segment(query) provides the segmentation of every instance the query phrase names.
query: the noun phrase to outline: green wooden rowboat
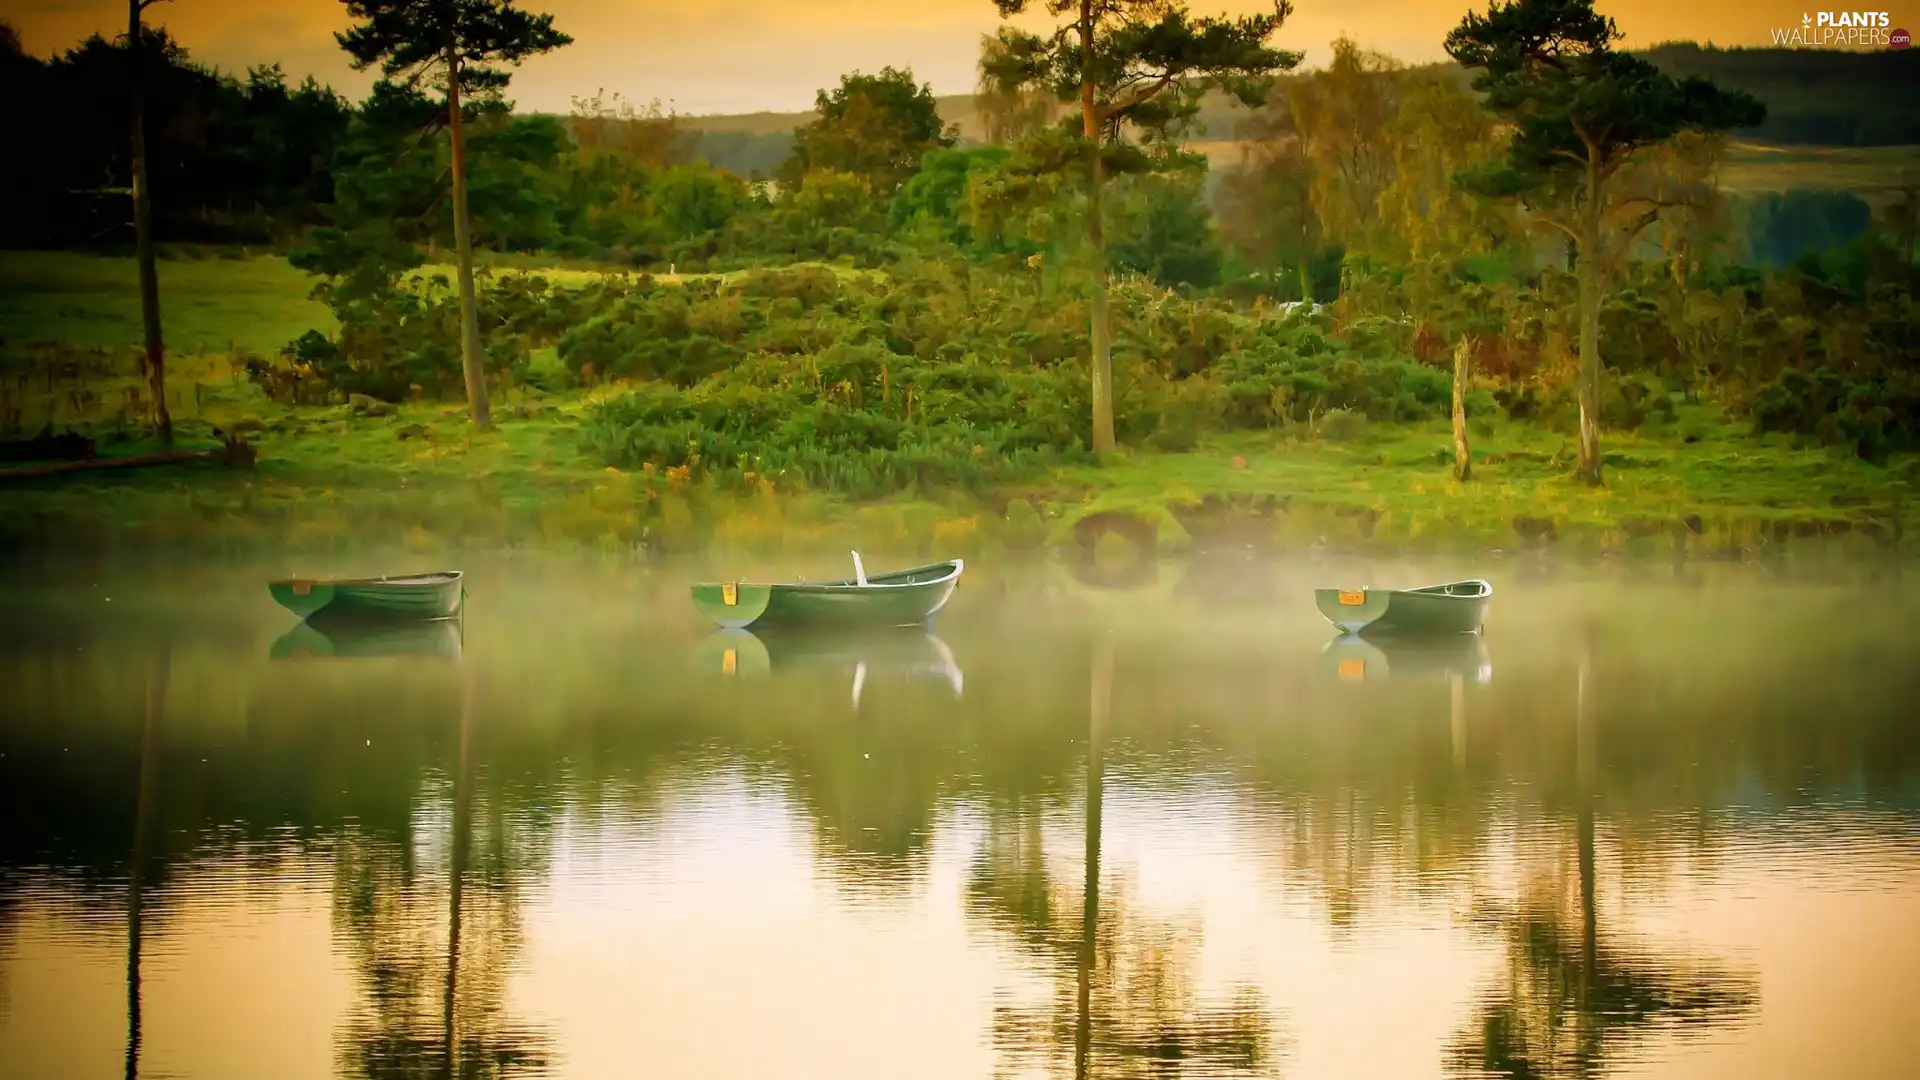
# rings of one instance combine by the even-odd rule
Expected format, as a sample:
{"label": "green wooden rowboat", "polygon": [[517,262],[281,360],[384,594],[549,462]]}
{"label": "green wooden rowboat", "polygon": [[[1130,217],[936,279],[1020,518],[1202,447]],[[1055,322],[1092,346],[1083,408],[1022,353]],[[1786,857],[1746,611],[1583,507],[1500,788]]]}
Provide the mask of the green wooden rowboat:
{"label": "green wooden rowboat", "polygon": [[1315,594],[1316,604],[1322,615],[1344,632],[1377,635],[1473,633],[1482,628],[1493,589],[1487,581],[1475,579],[1409,590],[1341,589],[1318,589]]}
{"label": "green wooden rowboat", "polygon": [[269,654],[273,659],[348,658],[399,656],[439,659],[459,659],[462,649],[461,622],[453,619],[415,620],[398,623],[325,623],[323,627],[304,620],[273,643]]}
{"label": "green wooden rowboat", "polygon": [[304,620],[372,621],[449,618],[460,614],[464,598],[463,575],[458,571],[444,571],[412,576],[333,580],[289,579],[270,583],[270,592],[277,602]]}
{"label": "green wooden rowboat", "polygon": [[1348,633],[1331,639],[1321,654],[1321,670],[1328,679],[1341,682],[1403,682],[1425,678],[1439,679],[1456,675],[1471,683],[1484,684],[1491,682],[1492,668],[1484,638],[1476,634],[1452,634],[1423,637],[1369,639]]}
{"label": "green wooden rowboat", "polygon": [[948,602],[965,566],[959,559],[868,577],[855,551],[855,577],[836,581],[765,584],[734,582],[704,582],[691,585],[691,596],[700,613],[724,629],[799,625],[889,627],[923,625]]}

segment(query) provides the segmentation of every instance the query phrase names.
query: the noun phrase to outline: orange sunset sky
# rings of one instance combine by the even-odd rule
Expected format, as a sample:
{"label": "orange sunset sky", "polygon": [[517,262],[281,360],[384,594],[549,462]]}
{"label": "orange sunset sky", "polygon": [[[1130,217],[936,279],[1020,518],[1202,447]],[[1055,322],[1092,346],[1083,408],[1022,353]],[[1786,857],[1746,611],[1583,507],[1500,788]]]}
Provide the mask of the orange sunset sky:
{"label": "orange sunset sky", "polygon": [[[591,95],[598,87],[640,102],[658,98],[687,113],[806,110],[815,91],[847,71],[906,65],[941,94],[971,90],[978,39],[999,21],[991,0],[528,0],[523,6],[551,12],[576,44],[523,65],[509,94],[525,109],[565,111],[573,95]],[[148,22],[166,26],[195,58],[230,71],[277,60],[295,80],[310,73],[357,98],[372,80],[350,70],[331,35],[348,23],[340,0],[173,0],[148,8]],[[1411,60],[1439,60],[1443,35],[1471,5],[1465,0],[1295,0],[1295,13],[1276,39],[1282,46],[1306,52],[1309,65],[1325,55],[1328,41],[1345,31],[1365,45]],[[1766,45],[1774,28],[1798,25],[1807,5],[1799,0],[1601,0],[1597,7],[1616,18],[1630,47],[1683,38],[1725,45]],[[65,50],[92,33],[125,32],[125,0],[0,0],[0,18],[15,25],[27,50],[45,56]],[[1258,0],[1196,0],[1195,13],[1250,12],[1271,6]],[[1909,10],[1865,0],[1877,10],[1889,10],[1893,27],[1920,28],[1920,0],[1902,0]]]}

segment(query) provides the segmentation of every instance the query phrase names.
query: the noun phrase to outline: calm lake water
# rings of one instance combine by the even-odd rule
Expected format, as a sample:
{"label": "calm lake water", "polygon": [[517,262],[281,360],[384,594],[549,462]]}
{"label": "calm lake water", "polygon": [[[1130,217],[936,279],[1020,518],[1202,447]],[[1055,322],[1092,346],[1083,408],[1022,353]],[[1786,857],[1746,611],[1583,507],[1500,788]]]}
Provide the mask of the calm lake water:
{"label": "calm lake water", "polygon": [[[1332,647],[1307,590],[1322,582],[1416,585],[1459,575],[1457,567],[1203,560],[1102,577],[1052,564],[974,565],[932,635],[770,640],[709,633],[685,597],[698,565],[500,557],[467,561],[472,599],[463,626],[357,638],[303,636],[265,594],[269,575],[419,566],[114,563],[13,568],[0,589],[0,1074],[8,1078],[482,1076],[762,1078],[1199,1077],[1912,1077],[1920,1051],[1912,984],[1920,963],[1920,677],[1911,619],[1920,581],[1863,568],[1823,579],[1758,568],[1487,565],[1497,590],[1485,637],[1438,646]],[[752,566],[756,573],[840,574],[830,559]]]}

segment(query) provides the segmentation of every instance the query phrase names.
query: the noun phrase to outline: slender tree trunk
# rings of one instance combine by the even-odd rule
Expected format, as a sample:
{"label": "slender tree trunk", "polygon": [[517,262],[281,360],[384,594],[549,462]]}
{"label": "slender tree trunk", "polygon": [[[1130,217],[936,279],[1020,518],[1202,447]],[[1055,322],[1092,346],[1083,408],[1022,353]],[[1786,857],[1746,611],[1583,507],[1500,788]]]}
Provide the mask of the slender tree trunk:
{"label": "slender tree trunk", "polygon": [[1092,447],[1097,454],[1115,450],[1107,262],[1102,215],[1103,166],[1100,155],[1102,134],[1091,77],[1094,30],[1092,0],[1081,0],[1079,26],[1082,48],[1083,79],[1081,93],[1084,134],[1089,144],[1090,165],[1089,212],[1089,240],[1095,264],[1091,299],[1092,387]]}
{"label": "slender tree trunk", "polygon": [[1579,274],[1580,316],[1578,391],[1579,414],[1579,436],[1577,478],[1590,485],[1601,487],[1604,483],[1599,435],[1600,363],[1598,352],[1599,292],[1598,269],[1593,258],[1583,255]]}
{"label": "slender tree trunk", "polygon": [[1600,199],[1598,166],[1590,159],[1587,188],[1582,213],[1581,239],[1577,270],[1579,293],[1579,373],[1578,377],[1579,437],[1577,477],[1589,485],[1600,486],[1604,483],[1599,437],[1600,359],[1598,351],[1599,312],[1602,287],[1602,259],[1600,231]]}
{"label": "slender tree trunk", "polygon": [[459,288],[463,370],[473,425],[483,431],[491,428],[490,405],[480,346],[476,307],[472,249],[469,220],[457,54],[448,48],[448,91],[454,226],[457,254],[457,275]]}
{"label": "slender tree trunk", "polygon": [[161,323],[144,134],[143,80],[146,66],[141,31],[142,0],[129,0],[128,54],[130,63],[130,169],[144,343],[144,367],[152,400],[152,416],[156,440],[164,448],[172,446],[172,428],[165,387],[165,360]]}
{"label": "slender tree trunk", "polygon": [[1113,664],[1113,643],[1103,635],[1095,642],[1091,676],[1089,742],[1085,797],[1086,809],[1082,931],[1078,964],[1075,1070],[1076,1080],[1084,1080],[1091,1075],[1091,999],[1093,975],[1096,964],[1103,799],[1104,741],[1110,719]]}
{"label": "slender tree trunk", "polygon": [[1471,461],[1464,400],[1474,339],[1468,337],[1461,340],[1457,345],[1454,357],[1452,404],[1452,425],[1455,459],[1455,471],[1457,479],[1465,481],[1471,478]]}

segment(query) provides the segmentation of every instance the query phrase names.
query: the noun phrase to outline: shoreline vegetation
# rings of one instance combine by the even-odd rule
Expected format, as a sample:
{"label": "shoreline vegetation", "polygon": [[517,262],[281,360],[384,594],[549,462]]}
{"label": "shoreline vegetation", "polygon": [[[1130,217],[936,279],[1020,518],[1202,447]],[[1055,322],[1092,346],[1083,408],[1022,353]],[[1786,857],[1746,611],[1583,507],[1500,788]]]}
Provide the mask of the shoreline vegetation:
{"label": "shoreline vegetation", "polygon": [[[6,482],[0,489],[0,549],[22,552],[132,547],[197,551],[335,553],[384,548],[422,553],[519,546],[591,550],[809,552],[857,546],[945,556],[1054,548],[1116,557],[1249,547],[1263,552],[1558,553],[1644,557],[1753,558],[1791,552],[1914,554],[1907,528],[1920,457],[1903,452],[1871,465],[1846,446],[1814,446],[1785,433],[1760,436],[1713,405],[1684,403],[1639,431],[1608,433],[1608,486],[1589,489],[1572,478],[1573,436],[1543,424],[1506,418],[1483,392],[1471,412],[1473,479],[1454,480],[1451,422],[1443,416],[1375,423],[1344,409],[1252,430],[1200,433],[1183,449],[1154,449],[1154,431],[1120,454],[1043,463],[977,483],[915,484],[859,495],[731,470],[642,462],[611,468],[586,440],[597,411],[637,388],[625,382],[543,389],[566,374],[554,346],[535,349],[519,382],[501,387],[495,431],[474,431],[461,404],[442,401],[275,403],[246,373],[251,345],[331,322],[327,308],[299,296],[304,281],[277,257],[230,252],[231,257],[161,259],[162,284],[175,283],[177,340],[200,343],[174,360],[174,415],[180,446],[214,446],[217,432],[242,435],[260,454],[251,472],[198,465]],[[8,342],[55,336],[87,345],[55,386],[10,378],[8,408],[96,436],[101,456],[146,452],[132,356],[139,329],[137,304],[117,287],[132,260],[72,254],[0,254],[0,281],[39,275],[40,295],[0,303],[0,331]],[[76,394],[96,413],[123,397],[121,416],[69,425]],[[211,291],[222,303],[194,304],[199,287],[216,280],[253,285]],[[598,275],[571,270],[574,286],[589,289]]]}

